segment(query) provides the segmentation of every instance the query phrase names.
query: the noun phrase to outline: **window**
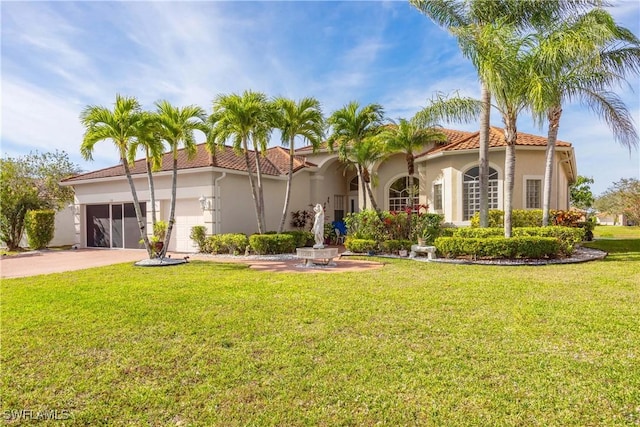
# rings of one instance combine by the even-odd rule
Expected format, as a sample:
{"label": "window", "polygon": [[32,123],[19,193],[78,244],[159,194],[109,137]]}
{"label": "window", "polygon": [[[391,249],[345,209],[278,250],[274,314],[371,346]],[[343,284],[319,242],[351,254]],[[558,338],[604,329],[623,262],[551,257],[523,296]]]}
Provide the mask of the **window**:
{"label": "window", "polygon": [[541,193],[542,181],[539,179],[526,179],[526,209],[541,209]]}
{"label": "window", "polygon": [[419,180],[414,177],[412,182],[410,177],[406,176],[399,179],[394,182],[389,189],[389,211],[399,211],[403,210],[407,207],[413,208],[417,206],[419,202]]}
{"label": "window", "polygon": [[433,191],[433,208],[436,210],[442,210],[443,208],[443,201],[442,184],[434,184]]}
{"label": "window", "polygon": [[334,217],[335,221],[342,221],[344,217],[345,211],[345,206],[347,197],[342,195],[334,195]]}
{"label": "window", "polygon": [[350,182],[349,185],[349,190],[352,191],[359,191],[359,182],[357,174]]}
{"label": "window", "polygon": [[[479,211],[480,207],[480,194],[479,171],[479,167],[476,166],[468,170],[463,177],[463,220],[470,220],[474,213]],[[498,174],[496,170],[490,167],[489,172],[488,199],[489,209],[498,209]]]}

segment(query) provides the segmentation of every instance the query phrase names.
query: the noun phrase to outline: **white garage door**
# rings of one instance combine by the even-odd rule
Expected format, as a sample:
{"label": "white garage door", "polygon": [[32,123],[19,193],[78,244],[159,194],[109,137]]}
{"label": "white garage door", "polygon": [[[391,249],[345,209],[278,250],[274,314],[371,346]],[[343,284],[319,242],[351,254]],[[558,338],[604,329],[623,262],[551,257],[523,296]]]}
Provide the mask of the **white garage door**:
{"label": "white garage door", "polygon": [[192,253],[197,252],[198,248],[190,238],[191,228],[197,225],[204,225],[204,218],[197,198],[192,200],[179,200],[176,207],[176,221],[174,225],[174,243],[170,245],[170,249],[179,252],[183,252]]}

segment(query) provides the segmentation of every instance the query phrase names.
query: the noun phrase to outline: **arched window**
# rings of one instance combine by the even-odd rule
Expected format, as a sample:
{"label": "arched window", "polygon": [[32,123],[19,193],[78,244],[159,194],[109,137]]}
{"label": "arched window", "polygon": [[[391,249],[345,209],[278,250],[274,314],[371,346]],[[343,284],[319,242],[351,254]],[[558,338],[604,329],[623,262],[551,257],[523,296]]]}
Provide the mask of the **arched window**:
{"label": "arched window", "polygon": [[419,204],[419,181],[417,178],[413,177],[411,182],[411,177],[407,176],[398,179],[390,186],[388,195],[389,199],[389,211],[399,211],[403,210],[407,207],[413,208]]}
{"label": "arched window", "polygon": [[[479,171],[479,167],[477,166],[465,171],[463,178],[463,220],[469,220],[475,212],[479,211],[480,207],[480,194]],[[498,209],[498,174],[496,170],[492,168],[489,168],[489,176],[488,203],[490,209]]]}

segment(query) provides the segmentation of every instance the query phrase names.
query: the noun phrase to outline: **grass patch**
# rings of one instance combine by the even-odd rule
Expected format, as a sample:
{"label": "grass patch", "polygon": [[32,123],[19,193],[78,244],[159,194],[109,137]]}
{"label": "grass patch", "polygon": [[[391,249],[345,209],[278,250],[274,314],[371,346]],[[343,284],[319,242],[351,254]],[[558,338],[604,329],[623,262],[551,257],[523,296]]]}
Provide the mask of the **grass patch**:
{"label": "grass patch", "polygon": [[599,225],[595,227],[593,232],[596,239],[640,239],[640,226],[605,226]]}
{"label": "grass patch", "polygon": [[191,425],[626,425],[640,422],[640,323],[640,267],[613,254],[606,261],[539,267],[468,266],[389,260],[381,270],[339,274],[260,273],[242,265],[196,262],[170,268],[139,268],[126,264],[29,278],[2,280],[1,410],[69,410],[68,425],[118,424]]}

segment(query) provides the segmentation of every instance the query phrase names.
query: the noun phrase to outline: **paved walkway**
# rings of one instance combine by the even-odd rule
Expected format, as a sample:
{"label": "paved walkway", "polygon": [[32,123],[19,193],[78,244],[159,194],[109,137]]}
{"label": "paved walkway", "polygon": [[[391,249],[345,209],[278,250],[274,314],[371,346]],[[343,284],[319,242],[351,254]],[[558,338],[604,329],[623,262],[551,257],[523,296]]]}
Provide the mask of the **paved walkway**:
{"label": "paved walkway", "polygon": [[[126,262],[133,262],[148,258],[145,250],[78,249],[80,250],[45,250],[4,257],[0,258],[0,278],[28,277],[36,275],[78,270]],[[257,259],[257,257],[246,258],[242,257],[218,257],[206,255],[189,255],[190,259],[195,259],[216,262],[237,262],[249,264],[251,268],[261,271],[278,272],[327,272],[362,271],[374,268],[380,268],[383,264],[375,262],[345,259],[335,260],[335,266],[328,268],[305,268],[301,266],[302,261],[297,259],[271,260]],[[170,254],[175,258],[181,258],[188,254]]]}

